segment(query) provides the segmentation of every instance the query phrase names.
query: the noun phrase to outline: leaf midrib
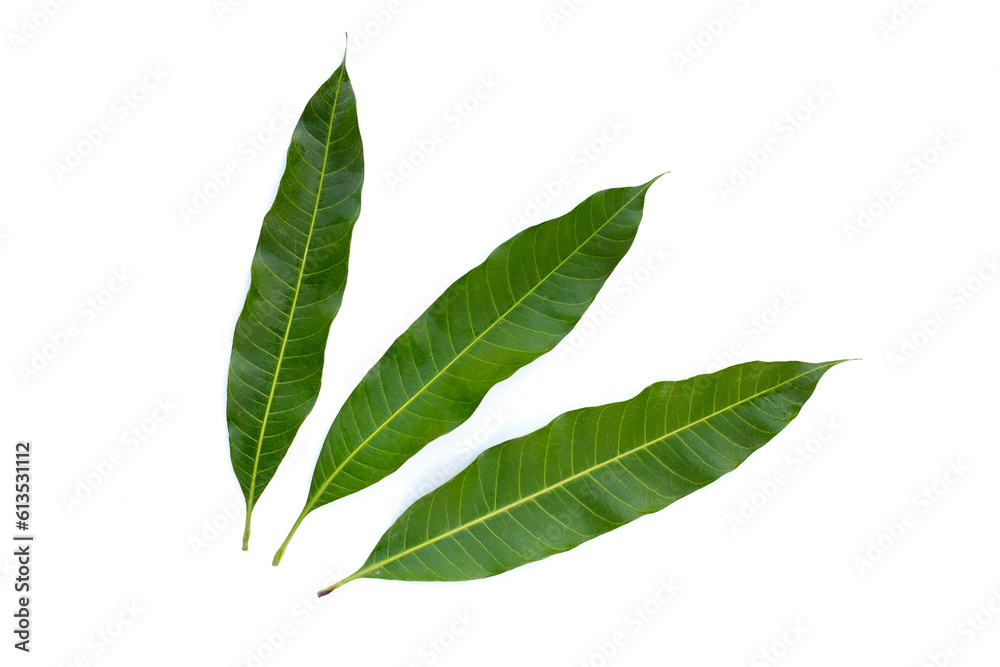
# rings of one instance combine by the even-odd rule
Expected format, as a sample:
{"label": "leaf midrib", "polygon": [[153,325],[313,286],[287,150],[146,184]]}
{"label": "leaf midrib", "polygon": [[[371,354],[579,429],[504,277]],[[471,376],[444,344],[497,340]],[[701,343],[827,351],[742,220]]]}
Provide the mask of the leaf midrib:
{"label": "leaf midrib", "polygon": [[307,503],[303,516],[311,510],[333,480],[353,458],[360,451],[427,389],[432,385],[453,365],[519,306],[542,285],[546,283],[557,271],[586,245],[602,230],[621,214],[631,203],[648,189],[652,183],[648,183],[642,190],[627,201],[589,236],[550,272],[511,306],[508,310],[479,334],[427,382],[422,385],[407,401],[387,418],[349,454],[341,464],[337,466]]}
{"label": "leaf midrib", "polygon": [[248,497],[247,522],[249,527],[249,516],[254,504],[254,492],[262,446],[277,384],[297,304],[319,208],[330,148],[330,140],[345,68],[342,66],[330,114],[322,164],[309,228],[306,238],[302,261],[296,283],[288,320],[282,341],[269,394],[264,413],[254,458],[254,463]]}
{"label": "leaf midrib", "polygon": [[333,586],[334,589],[348,582],[362,577],[371,572],[408,555],[429,546],[511,509],[594,472],[621,459],[644,450],[651,446],[679,433],[688,430],[695,425],[729,411],[742,404],[817,371],[831,367],[842,362],[836,361],[818,366],[738,401],[650,441],[581,471],[544,488],[456,527],[401,552],[396,555],[364,568]]}

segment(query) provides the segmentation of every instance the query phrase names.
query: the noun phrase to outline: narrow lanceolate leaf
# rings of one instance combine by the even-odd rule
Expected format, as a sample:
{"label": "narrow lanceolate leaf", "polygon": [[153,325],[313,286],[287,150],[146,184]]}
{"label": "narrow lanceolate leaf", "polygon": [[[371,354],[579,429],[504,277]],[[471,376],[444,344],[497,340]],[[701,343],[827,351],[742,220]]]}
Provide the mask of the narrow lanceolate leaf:
{"label": "narrow lanceolate leaf", "polygon": [[488,449],[458,475],[410,506],[384,535],[360,570],[319,594],[324,595],[343,584],[362,577],[420,581],[454,581],[489,577],[566,550],[648,513],[655,512],[726,474],[782,430],[798,413],[825,372],[840,361],[817,364],[797,362],[751,362],[681,381],[655,383],[630,400],[567,412],[539,430]]}
{"label": "narrow lanceolate leaf", "polygon": [[606,190],[593,195],[568,214],[527,229],[496,248],[485,261],[454,283],[400,336],[354,390],[333,423],[320,454],[305,507],[275,558],[275,565],[301,521],[313,509],[364,488],[390,474],[427,443],[459,426],[472,414],[490,388],[551,349],[574,327],[634,240],[642,215],[645,195],[654,180],[637,187]]}
{"label": "narrow lanceolate leaf", "polygon": [[229,375],[227,412],[232,464],[246,499],[246,528],[242,548],[247,549],[252,508],[273,476],[301,424],[314,405],[318,395],[325,348],[331,324],[340,307],[347,278],[349,249],[352,232],[360,213],[363,166],[362,142],[358,127],[356,100],[343,63],[310,99],[295,128],[275,200],[264,220],[251,270],[251,282],[243,310],[236,324]]}

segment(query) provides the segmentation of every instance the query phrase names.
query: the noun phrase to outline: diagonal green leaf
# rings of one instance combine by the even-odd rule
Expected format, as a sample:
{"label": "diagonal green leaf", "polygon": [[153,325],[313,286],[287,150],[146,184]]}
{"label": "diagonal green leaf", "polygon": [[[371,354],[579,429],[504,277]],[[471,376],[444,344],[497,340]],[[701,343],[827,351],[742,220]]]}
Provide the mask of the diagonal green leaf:
{"label": "diagonal green leaf", "polygon": [[363,154],[354,95],[344,62],[310,99],[295,127],[275,200],[264,220],[251,270],[251,281],[245,304],[236,325],[229,373],[227,411],[232,464],[246,499],[246,525],[242,549],[247,550],[253,506],[277,470],[296,433],[317,400],[326,344],[331,324],[340,307],[347,278],[350,241],[360,211],[363,176]]}
{"label": "diagonal green leaf", "polygon": [[631,400],[567,412],[537,431],[490,448],[456,476],[409,507],[380,540],[362,568],[339,583],[320,592],[321,596],[348,582],[362,577],[422,581],[456,581],[492,576],[569,549],[646,514],[655,512],[730,472],[784,428],[798,413],[825,372],[840,361],[817,364],[798,362],[750,362],[686,380],[653,384]]}
{"label": "diagonal green leaf", "polygon": [[632,243],[641,220],[645,195],[655,179],[641,186],[606,190],[591,196],[565,216],[530,227],[499,246],[485,261],[450,286],[396,341],[356,387],[334,421],[320,453],[306,504],[274,560],[276,565],[301,522],[313,509],[369,486],[397,469],[424,445],[457,427],[472,414],[490,388],[554,347],[574,327]]}

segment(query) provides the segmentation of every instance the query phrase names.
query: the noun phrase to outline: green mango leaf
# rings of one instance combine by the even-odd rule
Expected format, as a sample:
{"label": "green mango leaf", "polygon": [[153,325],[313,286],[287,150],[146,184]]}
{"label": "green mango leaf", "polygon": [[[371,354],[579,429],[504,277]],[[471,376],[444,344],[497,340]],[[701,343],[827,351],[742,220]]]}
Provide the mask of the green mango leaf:
{"label": "green mango leaf", "polygon": [[393,344],[350,395],[332,425],[317,462],[307,502],[273,561],[276,566],[300,523],[313,509],[362,489],[387,476],[429,442],[461,425],[475,410],[490,388],[551,349],[575,326],[632,243],[641,220],[645,195],[655,179],[641,186],[606,190],[592,195],[568,214],[527,229],[496,248],[485,261],[452,284]]}
{"label": "green mango leaf", "polygon": [[490,448],[456,476],[409,507],[384,535],[360,570],[320,593],[321,597],[344,584],[362,577],[414,581],[455,581],[489,577],[569,549],[646,514],[653,513],[721,477],[774,437],[797,415],[825,372],[840,361],[817,364],[798,362],[749,362],[685,380],[655,383],[630,400],[567,412],[537,431]]}
{"label": "green mango leaf", "polygon": [[320,387],[325,348],[332,321],[339,310],[346,283],[351,235],[360,213],[363,172],[363,154],[354,94],[344,62],[310,99],[295,127],[275,200],[264,220],[251,270],[251,281],[245,303],[235,328],[228,383],[227,413],[232,465],[246,498],[246,525],[242,549],[248,548],[252,509],[289,448],[293,438],[316,401]]}

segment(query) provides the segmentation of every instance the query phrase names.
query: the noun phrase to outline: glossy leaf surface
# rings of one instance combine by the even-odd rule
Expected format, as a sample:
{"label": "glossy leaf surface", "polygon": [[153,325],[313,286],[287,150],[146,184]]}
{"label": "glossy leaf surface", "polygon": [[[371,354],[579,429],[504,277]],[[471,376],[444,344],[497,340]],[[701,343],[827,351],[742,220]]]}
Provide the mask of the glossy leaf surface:
{"label": "glossy leaf surface", "polygon": [[243,546],[246,550],[253,507],[275,472],[302,423],[314,405],[319,391],[326,343],[331,324],[340,307],[347,279],[350,240],[360,212],[363,175],[363,155],[354,94],[343,63],[310,99],[295,127],[275,201],[264,219],[251,270],[251,281],[245,304],[236,325],[229,373],[227,411],[232,464],[246,500],[246,527]]}
{"label": "glossy leaf surface", "polygon": [[730,472],[784,428],[797,415],[825,372],[840,361],[817,364],[797,362],[750,362],[686,380],[653,384],[631,400],[567,412],[537,431],[490,448],[456,476],[409,507],[384,535],[360,570],[321,594],[360,577],[422,581],[455,581],[488,577],[569,549],[646,514],[657,511]]}
{"label": "glossy leaf surface", "polygon": [[490,388],[551,349],[574,327],[632,244],[642,216],[645,194],[655,180],[637,187],[605,190],[591,196],[568,214],[524,230],[494,250],[487,259],[453,284],[399,337],[353,391],[333,423],[319,455],[307,503],[275,559],[276,565],[299,524],[313,509],[364,488],[389,475],[427,443],[459,426],[473,413]]}

